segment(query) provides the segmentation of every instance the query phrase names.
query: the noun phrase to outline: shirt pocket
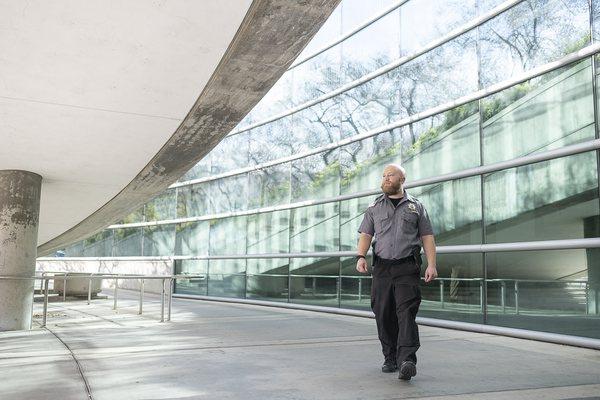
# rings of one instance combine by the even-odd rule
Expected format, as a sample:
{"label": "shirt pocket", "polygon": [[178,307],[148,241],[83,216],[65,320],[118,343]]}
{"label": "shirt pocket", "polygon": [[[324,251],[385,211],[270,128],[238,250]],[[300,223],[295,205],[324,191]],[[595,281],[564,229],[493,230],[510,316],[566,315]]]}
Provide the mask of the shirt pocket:
{"label": "shirt pocket", "polygon": [[379,236],[379,237],[390,229],[392,220],[387,216],[378,216],[374,218],[375,226],[375,234]]}
{"label": "shirt pocket", "polygon": [[402,229],[404,233],[411,235],[417,235],[418,229],[418,223],[419,215],[412,212],[408,212],[402,215]]}

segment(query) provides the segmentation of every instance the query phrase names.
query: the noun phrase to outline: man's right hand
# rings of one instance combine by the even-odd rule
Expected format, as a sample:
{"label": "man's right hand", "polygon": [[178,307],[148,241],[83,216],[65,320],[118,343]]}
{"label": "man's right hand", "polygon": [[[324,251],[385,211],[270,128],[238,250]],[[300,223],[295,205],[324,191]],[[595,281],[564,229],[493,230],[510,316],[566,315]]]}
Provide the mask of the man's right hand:
{"label": "man's right hand", "polygon": [[368,269],[367,262],[365,258],[359,258],[357,262],[356,269],[358,272],[363,273],[367,273],[368,271]]}

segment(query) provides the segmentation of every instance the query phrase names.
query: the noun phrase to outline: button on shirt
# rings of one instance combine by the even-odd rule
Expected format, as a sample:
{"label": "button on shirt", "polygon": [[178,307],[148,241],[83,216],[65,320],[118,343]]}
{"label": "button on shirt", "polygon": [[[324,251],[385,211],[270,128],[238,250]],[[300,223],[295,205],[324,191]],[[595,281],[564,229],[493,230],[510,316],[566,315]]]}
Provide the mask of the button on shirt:
{"label": "button on shirt", "polygon": [[426,208],[415,198],[404,191],[404,195],[398,205],[394,205],[386,194],[380,196],[369,206],[365,212],[363,220],[359,228],[359,232],[374,236],[374,251],[378,257],[386,259],[400,259],[410,256],[414,248],[421,245],[421,237],[427,235],[434,235]]}

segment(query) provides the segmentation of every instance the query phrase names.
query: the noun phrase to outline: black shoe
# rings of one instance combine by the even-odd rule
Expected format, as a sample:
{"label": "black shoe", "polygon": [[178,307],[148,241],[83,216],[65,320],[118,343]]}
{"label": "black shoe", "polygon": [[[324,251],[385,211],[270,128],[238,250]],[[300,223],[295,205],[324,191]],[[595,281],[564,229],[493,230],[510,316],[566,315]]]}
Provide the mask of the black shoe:
{"label": "black shoe", "polygon": [[399,376],[398,378],[402,380],[409,380],[416,375],[417,372],[415,363],[412,361],[405,361],[401,364]]}
{"label": "black shoe", "polygon": [[394,372],[398,369],[396,361],[390,360],[386,360],[381,368],[382,372],[386,373],[390,373]]}

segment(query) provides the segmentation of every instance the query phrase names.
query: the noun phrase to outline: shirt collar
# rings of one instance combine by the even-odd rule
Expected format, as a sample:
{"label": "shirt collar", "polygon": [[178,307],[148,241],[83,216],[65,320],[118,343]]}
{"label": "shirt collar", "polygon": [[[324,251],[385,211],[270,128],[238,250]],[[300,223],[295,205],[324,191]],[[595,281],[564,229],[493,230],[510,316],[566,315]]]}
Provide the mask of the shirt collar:
{"label": "shirt collar", "polygon": [[[403,194],[403,196],[398,204],[399,205],[407,201],[414,202],[414,198],[404,189]],[[384,193],[384,197],[389,203],[393,205],[388,195]]]}

